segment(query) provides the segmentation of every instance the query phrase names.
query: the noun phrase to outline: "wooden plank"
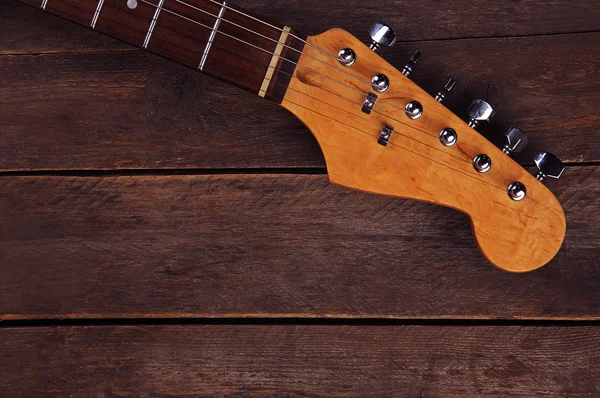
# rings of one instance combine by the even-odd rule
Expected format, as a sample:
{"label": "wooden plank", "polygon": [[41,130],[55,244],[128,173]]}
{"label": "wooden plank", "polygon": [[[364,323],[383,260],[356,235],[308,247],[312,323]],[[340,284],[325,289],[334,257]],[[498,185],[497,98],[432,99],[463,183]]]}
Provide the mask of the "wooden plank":
{"label": "wooden plank", "polygon": [[[0,144],[0,168],[4,170],[158,168],[323,167],[324,161],[316,142],[299,121],[277,106],[250,94],[146,53],[138,52],[93,54],[60,54],[36,56],[0,56],[0,74],[4,77],[0,90],[0,125],[4,134]],[[549,37],[422,42],[417,45],[430,57],[415,74],[415,81],[432,94],[450,73],[461,82],[448,102],[448,107],[462,115],[471,98],[484,97],[497,106],[496,124],[483,128],[492,136],[498,137],[512,123],[529,132],[530,145],[517,159],[530,165],[535,153],[544,150],[556,153],[567,162],[600,161],[599,136],[594,133],[600,125],[598,83],[600,73],[600,33]],[[400,67],[413,45],[402,44],[392,58],[392,64]]]}
{"label": "wooden plank", "polygon": [[597,363],[600,344],[600,328],[591,326],[507,327],[481,326],[347,326],[308,325],[189,325],[185,326],[120,326],[0,329],[0,382],[7,396],[68,396],[77,397],[106,396],[236,396],[240,395],[421,397],[486,396],[513,396],[526,397],[549,396],[587,397],[600,395],[600,372]]}
{"label": "wooden plank", "polygon": [[316,143],[300,122],[280,107],[257,96],[146,53],[121,52],[108,54],[82,55],[19,56],[0,59],[0,74],[7,77],[6,84],[0,87],[0,122],[4,136],[0,143],[0,168],[6,170],[65,169],[88,169],[229,167],[310,166],[323,166],[322,156]]}
{"label": "wooden plank", "polygon": [[600,292],[598,288],[600,248],[600,167],[568,167],[562,180],[548,182],[563,204],[567,215],[567,237],[556,259],[536,272],[515,275],[498,270],[486,262],[475,245],[467,217],[452,210],[422,203],[359,193],[328,184],[325,175],[240,175],[71,177],[0,177],[0,319],[78,318],[275,317],[542,319],[599,319]]}
{"label": "wooden plank", "polygon": [[[367,29],[376,21],[381,19],[396,29],[400,39],[409,41],[475,37],[515,36],[573,32],[597,31],[600,9],[594,0],[580,0],[571,2],[535,0],[520,2],[506,0],[480,3],[475,6],[467,0],[457,0],[440,4],[434,0],[411,3],[410,7],[394,2],[334,1],[314,3],[310,7],[302,0],[289,1],[239,0],[237,4],[264,17],[282,23],[307,34],[317,34],[332,27],[342,27],[364,40],[368,39]],[[62,22],[57,18],[10,0],[0,0],[0,53],[35,53],[77,51],[89,51],[126,48],[121,44],[104,38],[84,28]]]}

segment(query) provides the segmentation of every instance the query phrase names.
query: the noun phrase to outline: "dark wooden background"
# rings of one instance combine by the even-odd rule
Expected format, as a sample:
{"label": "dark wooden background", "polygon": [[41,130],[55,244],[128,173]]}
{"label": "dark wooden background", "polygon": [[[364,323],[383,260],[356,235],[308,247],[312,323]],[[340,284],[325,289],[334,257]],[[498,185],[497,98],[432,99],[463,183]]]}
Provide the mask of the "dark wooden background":
{"label": "dark wooden background", "polygon": [[486,262],[473,242],[467,217],[454,211],[426,204],[367,195],[328,185],[322,154],[310,133],[294,117],[267,101],[11,0],[0,0],[0,381],[0,396],[107,396],[281,395],[446,397],[491,395],[599,397],[600,391],[600,7],[597,0],[466,2],[238,0],[238,4],[311,35],[337,25],[364,39],[371,22],[382,19],[397,29],[401,42],[383,54],[399,68],[416,46],[426,53],[413,79],[433,94],[450,74],[460,82],[447,105],[460,114],[473,97],[483,97],[497,106],[497,119],[482,132],[495,141],[511,123],[529,132],[530,146],[516,158],[528,168],[538,150],[553,151],[569,164],[563,179],[547,182],[564,205],[569,229],[562,250],[550,264],[534,273],[518,275],[501,272]]}

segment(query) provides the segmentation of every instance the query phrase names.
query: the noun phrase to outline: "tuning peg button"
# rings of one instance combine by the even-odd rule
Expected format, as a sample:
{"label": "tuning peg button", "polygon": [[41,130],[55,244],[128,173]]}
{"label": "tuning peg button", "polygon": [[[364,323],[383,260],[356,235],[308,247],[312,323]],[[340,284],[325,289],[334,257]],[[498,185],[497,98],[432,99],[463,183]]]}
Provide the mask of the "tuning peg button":
{"label": "tuning peg button", "polygon": [[475,128],[482,122],[489,122],[494,115],[494,111],[490,104],[485,101],[481,99],[476,99],[469,105],[468,112],[469,119],[468,123],[470,127]]}
{"label": "tuning peg button", "polygon": [[372,42],[369,47],[371,50],[376,51],[380,48],[381,45],[389,47],[393,46],[395,44],[397,37],[395,33],[392,28],[385,24],[380,22],[377,22],[370,28],[369,33],[372,39]]}
{"label": "tuning peg button", "polygon": [[505,145],[503,149],[502,149],[505,154],[509,155],[512,153],[516,153],[521,152],[528,142],[527,135],[521,130],[515,127],[510,127],[505,133]]}
{"label": "tuning peg button", "polygon": [[546,177],[555,178],[560,178],[565,168],[561,160],[553,154],[548,152],[541,152],[535,157],[534,161],[539,171],[536,177],[539,181],[543,181]]}

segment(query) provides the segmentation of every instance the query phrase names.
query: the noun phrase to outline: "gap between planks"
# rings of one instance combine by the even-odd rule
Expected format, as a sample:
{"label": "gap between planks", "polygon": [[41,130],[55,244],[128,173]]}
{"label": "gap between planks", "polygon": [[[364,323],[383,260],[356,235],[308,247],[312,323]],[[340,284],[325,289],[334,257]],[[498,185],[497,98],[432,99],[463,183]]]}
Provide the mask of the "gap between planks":
{"label": "gap between planks", "polygon": [[150,317],[103,317],[99,315],[80,314],[70,318],[45,318],[41,316],[34,318],[21,318],[17,315],[6,315],[4,319],[0,319],[0,328],[47,327],[106,326],[132,326],[171,325],[299,325],[314,326],[459,326],[525,326],[529,327],[542,326],[548,327],[559,326],[593,326],[600,327],[600,319],[580,317],[561,317],[552,319],[532,318],[497,319],[470,317],[444,318],[428,317],[415,318],[356,316],[338,315],[330,317],[292,314],[273,314],[273,316],[254,316],[250,314],[244,314],[207,317],[194,317],[190,315],[178,318],[176,314],[160,314]]}
{"label": "gap between planks", "polygon": [[[578,31],[554,33],[547,33],[523,35],[480,36],[452,38],[405,40],[398,40],[395,44],[410,43],[430,43],[450,41],[486,40],[503,39],[510,39],[531,38],[553,36],[557,36],[580,35],[600,33],[600,30],[589,30],[585,31]],[[32,56],[55,55],[91,54],[107,54],[121,52],[146,52],[147,50],[140,48],[133,47],[129,48],[103,49],[96,50],[92,49],[69,51],[45,51],[32,53],[24,52],[22,53],[16,52],[3,53],[0,49],[0,57],[19,56]],[[371,41],[363,41],[364,45],[369,45]],[[119,41],[116,38],[111,40]],[[325,31],[330,28],[322,30]]]}
{"label": "gap between planks", "polygon": [[[47,176],[62,177],[111,177],[126,176],[130,177],[137,176],[197,176],[220,175],[327,175],[327,169],[323,167],[300,167],[298,168],[288,167],[275,168],[217,168],[213,169],[201,168],[177,169],[86,169],[60,170],[8,170],[4,171],[0,170],[0,178],[5,177],[43,177]],[[580,162],[568,162],[563,162],[566,167],[593,167],[600,166],[600,161]],[[533,164],[520,164],[524,168],[536,166]]]}

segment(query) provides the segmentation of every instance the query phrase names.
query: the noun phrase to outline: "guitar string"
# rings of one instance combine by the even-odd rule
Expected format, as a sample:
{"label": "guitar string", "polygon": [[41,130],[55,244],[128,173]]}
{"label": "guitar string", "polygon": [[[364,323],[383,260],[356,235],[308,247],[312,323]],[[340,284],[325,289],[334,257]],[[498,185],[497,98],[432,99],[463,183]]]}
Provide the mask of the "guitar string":
{"label": "guitar string", "polygon": [[[482,182],[493,187],[504,191],[504,189],[481,179],[477,178],[473,175],[461,171],[403,147],[390,142],[389,144],[409,152],[445,167],[449,169]],[[346,87],[365,94],[363,91],[347,85],[317,71],[280,56],[282,60],[290,62],[296,65],[312,71]],[[345,125],[362,133],[372,136],[372,134],[368,132],[346,124],[334,118],[327,116],[296,103],[288,101],[295,105],[341,124]],[[390,119],[398,122],[408,127],[432,137],[436,137],[436,135],[431,134],[407,123],[390,117],[382,113],[376,112],[379,114]],[[402,134],[402,136],[412,140],[420,144],[462,160],[463,159],[441,149],[426,144],[407,135]],[[272,55],[274,55],[274,53],[255,45],[223,32],[217,30],[216,33],[220,33],[227,36]],[[164,11],[209,29],[213,30],[212,28],[197,21],[191,19],[163,7]],[[300,91],[291,89],[310,98],[324,103],[337,109],[341,109]],[[268,67],[292,77],[298,79],[298,78],[278,68],[274,68],[269,65]],[[345,100],[353,102],[345,97],[336,93],[324,90]],[[142,2],[155,7],[153,4],[145,0],[139,0]],[[361,120],[374,124],[374,123],[361,117]]]}
{"label": "guitar string", "polygon": [[[275,26],[265,21],[260,20],[260,19],[245,13],[241,11],[226,5],[227,4],[222,4],[218,1],[214,0],[207,0],[224,7],[241,15],[256,21],[260,23],[268,26],[280,32],[283,32],[283,29]],[[293,37],[323,53],[330,57],[335,59],[339,61],[340,59],[339,57],[329,53],[325,50],[318,47],[299,37],[291,32],[287,33]],[[189,6],[190,5],[179,0],[175,0]]]}
{"label": "guitar string", "polygon": [[[287,86],[287,89],[299,93],[324,104],[358,118],[360,120],[375,126],[377,131],[381,128],[380,124],[365,118],[359,117],[349,111],[322,100],[319,98],[311,96],[303,92]],[[394,130],[399,134],[404,137],[422,144],[430,148],[460,160],[464,161],[465,159],[450,152],[444,150],[436,146],[433,146],[408,135],[404,134],[398,130]],[[294,79],[300,80],[299,78],[289,73],[277,68],[272,68],[278,72],[287,75]],[[337,94],[321,87],[317,87],[319,89],[336,96]],[[348,98],[339,97],[355,105],[358,104],[357,103]],[[426,134],[430,137],[433,138],[438,142],[438,136]],[[286,86],[276,81],[275,83],[285,88]],[[339,120],[330,117],[328,118],[335,121],[339,121]]]}
{"label": "guitar string", "polygon": [[[379,114],[390,119],[398,122],[408,127],[432,137],[437,137],[437,136],[429,133],[407,123],[387,116],[381,113],[377,112]],[[328,76],[303,66],[284,57],[280,57],[281,59],[292,63],[298,66],[303,67],[332,80],[337,83],[341,84],[351,89],[355,89],[353,87],[345,85],[345,84],[337,81]],[[218,32],[234,39],[272,55],[273,53],[260,47],[223,32]],[[457,158],[462,159],[450,153],[439,148],[428,145],[407,135],[401,135],[428,147]],[[194,23],[212,30],[212,28],[167,9],[162,9],[165,11]],[[326,90],[324,90],[345,100],[352,101],[345,97],[333,92]],[[272,68],[297,79],[298,78],[277,68]],[[488,183],[483,180],[476,178],[476,180],[481,181],[487,184],[495,187],[499,189],[504,189]],[[464,174],[463,172],[452,168],[446,165],[443,166]],[[301,93],[312,99],[319,100],[316,98],[303,93]],[[337,122],[341,122],[333,118],[325,116],[328,118]],[[153,4],[148,2],[145,0],[140,0],[143,2],[151,5]],[[360,130],[359,131],[370,135],[370,133]],[[371,123],[373,123],[363,118],[360,120],[364,120]],[[356,90],[363,94],[364,92]],[[329,103],[328,105],[335,107]],[[431,160],[435,162],[432,158]]]}
{"label": "guitar string", "polygon": [[[181,0],[174,0],[177,2],[188,7],[196,10],[227,23],[243,29],[253,34],[269,40],[275,43],[279,43],[278,39],[274,39],[233,22],[227,19],[211,13],[207,11],[189,4]],[[367,80],[355,75],[348,70],[340,68],[302,51],[290,46],[289,44],[282,43],[283,46],[306,56],[331,68],[339,72],[343,73],[371,86],[371,82]],[[291,33],[288,34],[292,36],[316,49],[338,61],[341,59],[332,55],[326,51]],[[274,26],[249,15],[224,5],[226,9],[230,9],[243,15],[273,28],[281,32],[284,30]],[[398,107],[382,99],[381,98],[380,103],[385,103],[398,110],[402,110],[403,109]],[[141,1],[155,7],[157,6],[144,0]],[[216,4],[220,4],[217,0],[207,0]],[[193,20],[181,15],[176,14],[191,21]],[[362,94],[368,94],[364,91],[361,91]],[[217,31],[217,33],[225,33]]]}
{"label": "guitar string", "polygon": [[[504,191],[504,188],[495,185],[482,179],[478,178],[473,174],[469,174],[463,171],[457,169],[439,161],[433,159],[400,145],[394,143],[390,141],[388,145],[393,146],[416,155],[447,168],[453,171],[464,175],[503,191]],[[304,106],[288,99],[286,101],[321,116],[346,126],[352,129],[367,135],[373,138],[373,134],[369,132],[348,124]],[[332,107],[352,115],[351,113],[335,106],[327,103],[300,91],[288,87],[288,89],[297,92],[310,98],[324,103]],[[435,150],[439,150],[439,149],[409,136],[400,133],[400,136],[416,142],[422,145]],[[463,159],[448,152],[442,152],[462,161]],[[275,83],[285,87],[282,83]],[[371,124],[375,124],[374,122],[370,122]]]}
{"label": "guitar string", "polygon": [[[398,148],[401,150],[406,151],[420,157],[444,167],[465,176],[476,180],[492,187],[500,190],[504,192],[506,191],[506,189],[495,185],[491,183],[481,179],[475,177],[475,176],[456,169],[445,164],[423,155],[417,152],[411,150],[405,147],[390,142],[387,144]],[[309,108],[307,108],[299,104],[297,104],[292,101],[286,100],[291,103],[302,108],[339,123],[346,125],[346,124]],[[347,125],[350,128],[368,135],[372,137],[372,134],[368,132],[358,129],[355,127]],[[415,140],[417,142],[427,146],[419,141]]]}
{"label": "guitar string", "polygon": [[[465,172],[454,168],[430,158],[393,143],[388,144],[407,151],[434,162],[452,170],[499,189],[504,189],[501,188]],[[302,108],[318,114],[329,119],[358,131],[367,135],[372,136],[372,134],[366,131],[347,124],[337,119],[319,113],[294,102],[287,100],[291,103]],[[443,150],[434,146],[429,145],[411,136],[400,133],[402,137],[405,137],[417,143],[463,161],[464,159],[449,152]],[[289,89],[299,93],[312,99],[323,103],[334,108],[345,112],[351,115],[357,116],[343,109],[312,96],[289,87],[287,87]],[[289,76],[292,78],[298,79],[297,77],[278,68],[263,64],[262,65]],[[320,88],[325,91],[337,96],[356,105],[355,102],[336,93]],[[360,120],[374,125],[378,127],[380,126],[376,123],[364,118],[359,118]],[[407,126],[418,131],[421,131],[413,126],[407,124]],[[286,86],[275,81],[276,84],[285,88]],[[222,61],[218,61],[216,62],[223,63]],[[429,134],[426,135],[436,137]],[[170,11],[165,9],[164,11]]]}
{"label": "guitar string", "polygon": [[[281,59],[322,76],[327,79],[348,89],[361,93],[362,95],[366,95],[366,92],[337,80],[330,76],[298,63],[284,57],[279,56]],[[437,136],[410,124],[378,111],[373,110],[373,112],[384,116],[390,120],[394,121],[433,137],[437,137]],[[244,44],[253,47],[270,55],[274,55],[274,53],[261,47],[238,38],[227,33],[216,30],[215,32],[231,38]],[[213,28],[200,22],[194,20],[163,7],[163,11],[169,13],[210,30],[214,30]],[[382,99],[377,102],[386,104],[388,104],[394,108],[403,111],[403,109],[390,104]],[[146,0],[139,0],[144,3],[156,7],[155,5]],[[341,98],[346,98],[336,92],[335,95]]]}
{"label": "guitar string", "polygon": [[[503,191],[505,191],[505,189],[486,181],[481,178],[477,178],[478,174],[469,174],[463,171],[459,170],[414,151],[390,141],[387,144],[414,154],[454,171]],[[314,113],[333,121],[339,123],[357,131],[372,137],[374,134],[351,125],[330,116],[325,115],[321,113],[290,100],[286,98],[286,101]],[[347,113],[352,116],[357,116],[344,109],[338,107],[320,99],[275,81],[276,84],[289,90],[296,92],[309,98],[323,103],[343,112]],[[436,147],[432,146],[414,138],[399,132],[400,136],[416,142],[427,147],[441,152],[463,161],[464,159],[449,152],[443,151]],[[379,127],[380,126],[376,123],[363,118],[358,118],[361,120]],[[286,72],[276,68],[272,68],[275,70],[297,79],[297,77],[293,76]],[[348,101],[352,102],[351,100],[347,99]]]}

